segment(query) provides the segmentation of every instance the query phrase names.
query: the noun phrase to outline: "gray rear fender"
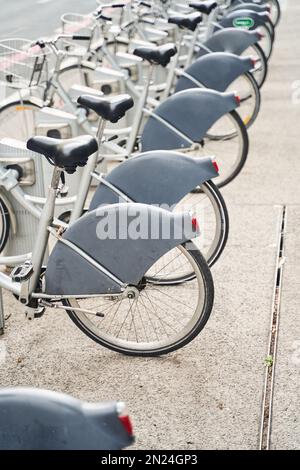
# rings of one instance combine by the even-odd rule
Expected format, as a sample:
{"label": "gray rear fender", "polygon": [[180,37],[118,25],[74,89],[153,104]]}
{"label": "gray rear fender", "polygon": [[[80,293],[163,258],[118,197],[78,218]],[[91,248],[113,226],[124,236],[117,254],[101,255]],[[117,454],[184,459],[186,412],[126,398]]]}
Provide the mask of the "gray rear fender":
{"label": "gray rear fender", "polygon": [[[177,203],[196,186],[219,175],[214,166],[210,157],[200,158],[194,158],[186,156],[177,152],[165,151],[152,151],[133,157],[119,165],[106,176],[105,180],[119,190],[132,201],[148,204],[162,205],[166,208],[170,208]],[[118,193],[113,191],[110,187],[100,183],[90,204],[90,210],[95,210],[100,204],[111,204],[119,202],[123,202]]]}
{"label": "gray rear fender", "polygon": [[[261,37],[260,33],[257,31],[250,31],[241,29],[231,28],[226,28],[221,30],[214,33],[204,44],[205,48],[213,52],[228,52],[240,56],[246,49],[260,41]],[[203,48],[201,48],[199,52],[199,57],[208,54],[208,51]]]}
{"label": "gray rear fender", "polygon": [[94,404],[80,401],[68,395],[47,390],[16,387],[18,388],[5,388],[0,391],[1,424],[0,431],[0,450],[27,450],[31,449],[40,450],[83,450],[120,449],[130,444],[132,439],[120,424],[118,414],[117,403],[111,402],[96,403]]}
{"label": "gray rear fender", "polygon": [[[232,82],[245,73],[250,71],[254,66],[250,57],[240,57],[233,54],[222,52],[216,52],[199,58],[190,66],[184,72],[206,87],[220,92],[224,92]],[[175,91],[177,92],[185,89],[197,87],[197,83],[188,78],[186,75],[182,75],[177,82]]]}
{"label": "gray rear fender", "polygon": [[[73,247],[68,246],[62,241],[58,241],[49,258],[48,264],[45,275],[45,293],[52,295],[83,295],[120,293],[126,284],[137,285],[152,265],[163,255],[177,246],[199,235],[193,226],[191,213],[174,213],[157,207],[133,203],[102,206],[80,218],[67,229],[62,238]],[[105,268],[106,272],[100,270],[95,263]],[[74,244],[81,252],[76,252],[73,248]],[[88,260],[83,257],[82,252],[89,256]]]}
{"label": "gray rear fender", "polygon": [[[244,19],[251,19],[253,24],[249,28],[248,30],[254,30],[261,26],[265,25],[269,21],[269,17],[268,13],[264,12],[256,12],[252,10],[248,9],[244,9],[240,10],[237,10],[230,13],[223,18],[219,23],[223,28],[228,28],[235,27],[235,22],[240,20],[241,21]],[[216,30],[218,29],[216,26]]]}
{"label": "gray rear fender", "polygon": [[167,99],[155,109],[155,114],[174,127],[175,129],[171,129],[168,125],[152,116],[150,116],[144,128],[141,141],[143,151],[158,150],[169,150],[187,148],[191,146],[191,141],[200,143],[206,133],[217,120],[237,107],[238,103],[234,93],[222,93],[212,90],[198,89],[190,89],[178,92]]}
{"label": "gray rear fender", "polygon": [[244,5],[251,5],[252,8],[256,4],[264,6],[265,10],[266,9],[264,5],[269,3],[268,0],[231,0],[231,5],[229,8],[236,6],[242,7],[245,8]]}
{"label": "gray rear fender", "polygon": [[269,3],[267,1],[266,4],[261,4],[261,5],[249,2],[240,4],[242,3],[233,2],[232,6],[229,9],[229,11],[235,11],[247,9],[248,11],[248,9],[259,13],[266,12],[267,9],[265,5]]}

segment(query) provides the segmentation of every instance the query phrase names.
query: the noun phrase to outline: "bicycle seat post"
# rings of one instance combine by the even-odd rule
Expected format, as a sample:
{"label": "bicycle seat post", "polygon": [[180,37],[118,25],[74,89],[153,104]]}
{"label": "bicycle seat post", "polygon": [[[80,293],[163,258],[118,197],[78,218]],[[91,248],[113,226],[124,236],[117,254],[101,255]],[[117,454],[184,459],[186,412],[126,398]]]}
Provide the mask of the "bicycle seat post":
{"label": "bicycle seat post", "polygon": [[98,161],[101,143],[106,122],[104,119],[100,119],[96,137],[98,144],[98,151],[92,155],[89,159],[85,169],[82,174],[81,183],[77,193],[76,200],[71,213],[70,220],[70,224],[75,221],[82,215],[89,190],[92,180],[92,172],[94,172]]}
{"label": "bicycle seat post", "polygon": [[135,146],[137,136],[141,125],[143,114],[144,107],[147,101],[148,96],[149,92],[149,88],[152,80],[154,66],[153,63],[149,63],[148,72],[145,78],[144,87],[139,99],[136,111],[136,117],[133,125],[131,129],[130,135],[127,142],[126,147],[127,154],[129,155],[132,153]]}
{"label": "bicycle seat post", "polygon": [[176,55],[170,63],[166,81],[165,89],[161,97],[162,100],[167,99],[170,94],[175,77],[177,67],[180,62],[180,54],[182,50],[183,46],[184,35],[184,31],[178,29],[177,34],[177,53]]}
{"label": "bicycle seat post", "polygon": [[208,40],[212,35],[214,32],[215,27],[217,23],[218,17],[221,11],[222,11],[222,7],[220,4],[218,7],[213,10],[207,18],[207,27],[205,35],[204,41]]}
{"label": "bicycle seat post", "polygon": [[[93,110],[100,118],[96,136],[98,141],[98,149],[89,159],[86,170],[83,174],[80,186],[78,190],[76,201],[71,214],[70,223],[71,223],[78,219],[82,214],[87,198],[91,180],[94,175],[100,153],[105,126],[107,121],[114,123],[116,123],[125,116],[126,112],[133,106],[133,99],[128,95],[119,95],[114,97],[108,98],[90,95],[82,95],[78,98],[77,102],[87,109]],[[101,161],[105,158],[104,156]]]}
{"label": "bicycle seat post", "polygon": [[185,64],[185,68],[186,68],[192,64],[193,59],[195,47],[198,39],[200,27],[198,27],[193,33],[192,37],[191,42],[189,45],[189,49],[186,60]]}
{"label": "bicycle seat post", "polygon": [[[54,166],[51,182],[48,191],[46,202],[42,211],[39,224],[38,231],[36,238],[37,242],[35,245],[32,255],[33,274],[30,279],[28,290],[29,296],[34,291],[37,285],[43,260],[49,237],[48,225],[49,227],[52,223],[54,214],[56,197],[60,182],[61,168]],[[24,299],[24,304],[26,299]]]}

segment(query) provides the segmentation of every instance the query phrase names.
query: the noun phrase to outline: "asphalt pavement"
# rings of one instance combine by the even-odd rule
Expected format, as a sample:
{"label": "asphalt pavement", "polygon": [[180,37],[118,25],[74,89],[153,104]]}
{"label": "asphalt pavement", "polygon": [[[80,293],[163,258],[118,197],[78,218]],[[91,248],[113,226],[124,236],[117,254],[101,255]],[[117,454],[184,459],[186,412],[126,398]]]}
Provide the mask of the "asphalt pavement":
{"label": "asphalt pavement", "polygon": [[0,38],[18,37],[25,38],[34,39],[52,34],[54,30],[60,26],[60,18],[62,14],[67,12],[74,13],[86,13],[94,10],[97,6],[96,0],[85,0],[81,1],[77,0],[16,0],[10,1],[4,0],[0,0],[1,22]]}

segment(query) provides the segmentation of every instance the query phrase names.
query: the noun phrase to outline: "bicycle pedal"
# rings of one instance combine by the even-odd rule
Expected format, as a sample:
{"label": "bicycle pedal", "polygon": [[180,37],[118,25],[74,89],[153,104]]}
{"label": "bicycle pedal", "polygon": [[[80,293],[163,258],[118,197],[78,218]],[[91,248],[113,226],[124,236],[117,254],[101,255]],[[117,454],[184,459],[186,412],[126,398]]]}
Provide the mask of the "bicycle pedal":
{"label": "bicycle pedal", "polygon": [[25,311],[25,315],[27,320],[31,321],[35,319],[40,318],[44,315],[45,311],[45,307],[41,307],[39,308],[34,309],[32,308],[27,308]]}
{"label": "bicycle pedal", "polygon": [[22,265],[17,266],[12,270],[11,275],[12,281],[20,283],[26,281],[30,278],[33,273],[33,268],[32,264],[28,262],[29,263],[25,263]]}

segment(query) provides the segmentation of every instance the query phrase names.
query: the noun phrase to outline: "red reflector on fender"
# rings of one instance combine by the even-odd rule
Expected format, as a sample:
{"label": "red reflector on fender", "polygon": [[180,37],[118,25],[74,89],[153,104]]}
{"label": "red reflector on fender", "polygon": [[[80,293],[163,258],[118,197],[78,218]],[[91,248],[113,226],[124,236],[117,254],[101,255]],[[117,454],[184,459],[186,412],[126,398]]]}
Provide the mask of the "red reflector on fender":
{"label": "red reflector on fender", "polygon": [[199,231],[199,225],[196,217],[193,217],[192,220],[192,226],[194,231]]}
{"label": "red reflector on fender", "polygon": [[131,436],[133,435],[133,427],[129,416],[127,415],[121,415],[123,416],[119,416],[119,419],[127,433]]}
{"label": "red reflector on fender", "polygon": [[219,173],[219,167],[217,162],[215,161],[217,160],[213,160],[212,163],[217,173]]}

